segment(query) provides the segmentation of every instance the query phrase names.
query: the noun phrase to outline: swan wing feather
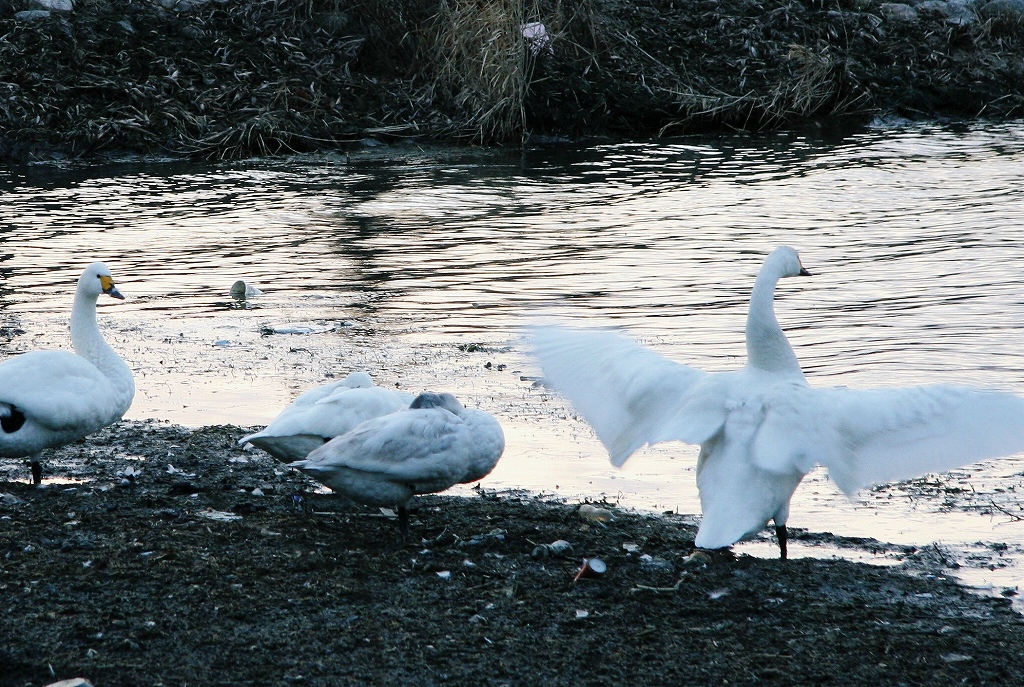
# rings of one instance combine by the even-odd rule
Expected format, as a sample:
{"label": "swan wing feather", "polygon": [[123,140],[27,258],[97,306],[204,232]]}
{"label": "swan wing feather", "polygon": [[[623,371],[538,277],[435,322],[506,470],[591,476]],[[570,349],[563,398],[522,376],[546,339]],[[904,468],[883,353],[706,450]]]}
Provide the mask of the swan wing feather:
{"label": "swan wing feather", "polygon": [[530,339],[533,352],[539,361],[547,384],[567,398],[592,427],[609,454],[613,465],[621,466],[630,455],[645,444],[671,440],[700,443],[715,433],[724,421],[724,408],[715,377],[668,359],[615,333],[605,331],[574,329],[558,326],[533,328]]}
{"label": "swan wing feather", "polygon": [[419,482],[425,481],[440,482],[451,479],[454,484],[464,468],[462,457],[465,434],[465,423],[457,416],[443,409],[433,408],[423,410],[398,412],[365,422],[347,434],[337,437],[309,454],[307,459],[291,465],[312,472],[320,472],[343,468],[378,474],[392,480]]}
{"label": "swan wing feather", "polygon": [[378,387],[350,389],[343,387],[333,393],[312,402],[294,402],[283,410],[265,429],[243,438],[240,443],[268,436],[312,435],[322,437],[327,440],[350,431],[362,422],[407,408],[412,401],[411,395]]}
{"label": "swan wing feather", "polygon": [[1024,452],[1024,398],[1013,394],[951,385],[932,385],[902,388],[857,390],[839,387],[826,389],[794,388],[781,391],[773,397],[766,416],[752,445],[753,460],[761,467],[780,473],[795,467],[806,473],[816,463],[825,465],[834,481],[847,495],[871,485],[948,470],[982,460]]}
{"label": "swan wing feather", "polygon": [[0,402],[16,407],[33,422],[55,432],[62,432],[71,429],[81,429],[83,434],[115,421],[120,416],[114,397],[115,393],[109,381],[97,367],[81,356],[65,351],[47,350],[29,352],[13,357],[0,365]]}

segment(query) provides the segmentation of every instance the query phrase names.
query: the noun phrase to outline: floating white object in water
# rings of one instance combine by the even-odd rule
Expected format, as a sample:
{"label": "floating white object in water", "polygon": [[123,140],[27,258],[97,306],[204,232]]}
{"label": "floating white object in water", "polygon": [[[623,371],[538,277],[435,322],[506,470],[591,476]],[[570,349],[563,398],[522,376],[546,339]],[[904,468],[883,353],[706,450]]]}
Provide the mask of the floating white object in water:
{"label": "floating white object in water", "polygon": [[334,331],[335,327],[330,325],[325,325],[298,323],[293,323],[289,324],[264,326],[263,332],[266,334],[291,334],[302,335],[319,334]]}
{"label": "floating white object in water", "polygon": [[807,274],[794,249],[783,246],[769,254],[753,287],[746,326],[747,365],[739,370],[709,374],[672,361],[613,333],[552,327],[537,328],[532,341],[549,385],[563,393],[590,423],[616,466],[621,466],[642,445],[675,440],[702,445],[696,469],[703,516],[695,542],[699,548],[722,548],[759,533],[771,519],[775,522],[782,558],[786,558],[786,528],[790,499],[802,478],[816,464],[826,465],[833,480],[847,495],[871,484],[908,478],[1024,451],[1024,399],[1012,394],[946,385],[860,390],[839,387],[814,389],[808,385],[798,361],[774,314],[773,295],[780,278]]}
{"label": "floating white object in water", "polygon": [[263,292],[258,288],[242,280],[238,280],[230,287],[230,295],[234,298],[242,300],[252,297],[262,295]]}

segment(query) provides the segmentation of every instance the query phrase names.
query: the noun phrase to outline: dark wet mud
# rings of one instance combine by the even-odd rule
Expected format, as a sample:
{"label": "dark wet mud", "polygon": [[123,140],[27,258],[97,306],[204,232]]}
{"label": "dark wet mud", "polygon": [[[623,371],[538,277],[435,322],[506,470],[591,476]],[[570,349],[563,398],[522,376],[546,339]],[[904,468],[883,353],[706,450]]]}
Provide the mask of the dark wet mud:
{"label": "dark wet mud", "polygon": [[[1024,622],[1004,598],[975,596],[946,577],[941,561],[905,547],[906,565],[881,567],[841,560],[763,558],[694,552],[692,516],[631,513],[607,505],[615,519],[605,524],[581,518],[579,505],[479,488],[469,497],[429,496],[412,503],[411,536],[402,541],[395,520],[382,510],[348,505],[262,453],[237,447],[243,428],[221,426],[193,430],[152,422],[123,422],[48,456],[45,488],[31,487],[24,466],[6,463],[0,502],[0,686],[44,685],[77,675],[100,687],[151,685],[596,685],[1010,685],[1024,681]],[[797,531],[797,538],[867,548],[888,546],[874,541],[842,542],[823,535]],[[602,576],[577,576],[584,558],[606,563]],[[553,551],[544,545],[560,540],[572,547]]]}

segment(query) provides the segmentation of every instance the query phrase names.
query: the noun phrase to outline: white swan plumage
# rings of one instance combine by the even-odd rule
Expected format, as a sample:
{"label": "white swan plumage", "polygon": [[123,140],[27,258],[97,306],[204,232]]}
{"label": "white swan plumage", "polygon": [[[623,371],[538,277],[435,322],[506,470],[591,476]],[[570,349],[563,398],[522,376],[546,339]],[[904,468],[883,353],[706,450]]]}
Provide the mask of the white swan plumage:
{"label": "white swan plumage", "polygon": [[100,261],[87,267],[79,279],[73,303],[70,327],[73,351],[49,350],[26,352],[0,363],[0,457],[31,457],[33,480],[38,485],[42,477],[37,455],[43,450],[68,444],[119,420],[130,407],[136,389],[130,368],[106,342],[97,326],[96,307],[98,298],[102,293],[123,300],[124,296],[116,289],[110,270]]}
{"label": "white swan plumage", "polygon": [[836,484],[849,496],[865,486],[947,470],[981,460],[1024,452],[1024,398],[1008,393],[948,385],[868,389],[810,388],[774,313],[774,289],[781,278],[807,274],[796,251],[784,245],[768,255],[753,288],[746,326],[747,363],[742,369],[709,374],[670,360],[615,333],[550,326],[535,328],[531,342],[548,384],[565,396],[590,424],[618,467],[643,445],[676,440],[700,445],[696,477],[703,513],[695,544],[702,548],[722,548],[759,533],[771,519],[775,524],[782,556],[786,558],[786,526],[790,501],[801,479],[817,464],[825,465]]}
{"label": "white swan plumage", "polygon": [[401,391],[375,386],[368,372],[358,371],[349,374],[344,379],[309,390],[300,395],[282,411],[262,430],[243,437],[238,444],[252,443],[283,462],[302,460],[312,451],[334,438],[346,433],[364,421],[408,408],[415,396]]}
{"label": "white swan plumage", "polygon": [[485,411],[465,408],[452,394],[428,392],[418,395],[406,410],[369,420],[310,453],[307,458],[290,464],[338,493],[364,505],[397,507],[403,535],[409,525],[406,504],[412,496],[443,491],[457,484],[481,480],[492,471],[503,452],[505,444],[503,432],[497,420]]}

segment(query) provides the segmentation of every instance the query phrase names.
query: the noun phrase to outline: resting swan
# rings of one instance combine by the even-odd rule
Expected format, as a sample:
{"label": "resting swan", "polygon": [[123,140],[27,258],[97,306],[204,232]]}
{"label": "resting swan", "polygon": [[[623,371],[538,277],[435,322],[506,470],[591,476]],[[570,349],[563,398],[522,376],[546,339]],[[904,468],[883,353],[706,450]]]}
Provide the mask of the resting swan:
{"label": "resting swan", "polygon": [[400,527],[404,536],[408,528],[408,513],[405,505],[413,495],[440,492],[456,484],[480,480],[492,471],[504,450],[504,435],[496,419],[483,411],[465,408],[452,394],[428,392],[417,396],[408,409],[370,420],[310,453],[307,458],[290,464],[337,492],[358,503],[375,506],[397,506]]}
{"label": "resting swan", "polygon": [[266,451],[282,462],[290,462],[303,459],[312,451],[332,439],[349,431],[364,421],[408,408],[413,399],[411,394],[375,386],[369,374],[361,371],[352,373],[342,380],[303,392],[264,429],[242,438],[238,444],[250,443]]}
{"label": "resting swan", "polygon": [[33,351],[18,355],[0,364],[0,457],[31,457],[33,482],[37,485],[41,483],[41,469],[37,455],[45,449],[65,445],[119,420],[129,408],[134,397],[135,387],[130,368],[105,341],[97,325],[96,305],[99,295],[104,294],[123,300],[124,296],[116,289],[109,269],[99,261],[88,266],[79,279],[73,304],[70,326],[72,343],[75,353],[58,350]]}
{"label": "resting swan", "polygon": [[759,533],[771,519],[775,524],[782,558],[786,558],[786,525],[791,497],[805,474],[817,463],[827,467],[831,477],[848,496],[865,486],[946,470],[980,460],[1024,452],[1024,399],[1013,394],[944,385],[858,390],[839,387],[811,389],[774,314],[774,287],[781,278],[808,274],[794,249],[782,246],[768,256],[753,288],[746,326],[747,365],[737,371],[707,373],[676,363],[613,333],[553,327],[537,328],[531,340],[548,384],[566,396],[591,425],[617,467],[642,445],[674,440],[701,445],[696,472],[703,515],[695,543],[700,548],[722,548]]}

